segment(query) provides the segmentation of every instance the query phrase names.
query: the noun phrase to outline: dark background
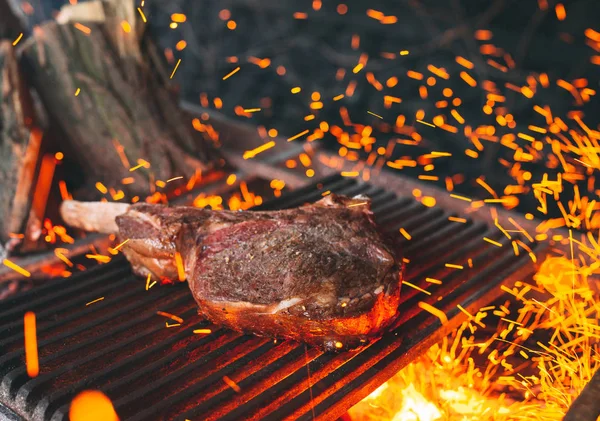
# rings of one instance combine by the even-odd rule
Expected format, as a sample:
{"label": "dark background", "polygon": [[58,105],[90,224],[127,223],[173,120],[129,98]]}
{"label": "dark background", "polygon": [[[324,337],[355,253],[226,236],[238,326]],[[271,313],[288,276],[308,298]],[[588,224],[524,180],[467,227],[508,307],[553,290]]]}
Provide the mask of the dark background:
{"label": "dark background", "polygon": [[[402,156],[415,157],[433,150],[452,152],[452,159],[437,160],[434,174],[443,177],[462,173],[467,180],[456,189],[471,196],[490,197],[473,182],[480,175],[501,194],[506,184],[516,184],[499,159],[513,160],[514,151],[496,143],[484,142],[485,148],[476,160],[463,153],[474,146],[461,130],[456,134],[415,123],[415,111],[425,110],[424,120],[430,122],[435,115],[442,114],[450,124],[460,127],[449,114],[451,108],[436,109],[435,102],[443,99],[442,88],[450,88],[463,103],[457,108],[470,126],[494,125],[498,136],[510,132],[526,131],[528,125],[545,126],[544,119],[532,109],[534,105],[549,105],[554,115],[562,117],[571,128],[577,125],[566,117],[569,111],[582,110],[588,125],[596,129],[600,121],[597,95],[583,106],[577,106],[571,94],[556,85],[556,80],[586,78],[591,89],[599,89],[600,66],[591,64],[590,57],[597,53],[585,43],[585,28],[600,30],[600,0],[563,1],[568,16],[561,22],[557,17],[552,0],[543,11],[545,0],[465,0],[323,1],[321,6],[310,0],[258,1],[146,0],[144,8],[151,34],[156,38],[173,67],[178,58],[183,59],[175,75],[184,100],[197,104],[204,94],[210,108],[216,107],[215,98],[222,100],[221,112],[254,125],[277,130],[282,137],[289,137],[306,129],[315,130],[322,121],[343,127],[352,135],[354,128],[343,126],[339,107],[346,107],[353,123],[374,126],[373,135],[383,147],[392,139],[410,137],[395,133],[386,133],[385,123],[393,126],[399,113],[405,116],[407,125],[414,125],[423,139],[418,146],[396,145],[392,159]],[[481,84],[485,79],[494,82],[506,97],[505,107],[517,124],[514,130],[498,126],[494,114],[488,116],[481,110],[487,99]],[[419,86],[426,83],[406,77],[407,70],[419,71],[427,77],[433,75],[426,69],[429,64],[444,68],[451,76],[449,80],[436,78],[436,86],[428,86],[428,99],[419,98]],[[551,85],[546,89],[539,88],[532,100],[505,88],[506,83],[524,86],[528,75],[548,73]],[[65,2],[54,0],[30,0],[34,13],[26,17],[30,27],[50,17]],[[547,145],[537,162],[522,164],[533,174],[531,183],[540,179],[545,171],[552,180],[557,176],[544,165],[551,152]],[[480,82],[476,88],[469,87],[458,75],[464,68],[455,63],[455,56],[462,56],[476,64],[469,73]],[[485,63],[489,57],[505,65],[502,52],[509,53],[515,65],[506,74]],[[384,25],[367,15],[367,8],[398,18],[396,24]],[[531,211],[538,205],[532,194],[521,196],[520,211]],[[352,79],[356,81],[355,94],[336,102],[331,99],[344,92]],[[322,143],[333,152],[341,148],[334,136],[325,133]],[[403,102],[388,109],[383,107],[383,95],[399,96]],[[481,54],[482,44],[491,44],[502,51],[497,57]],[[323,109],[314,112],[310,107],[312,92],[320,93]],[[186,21],[174,29],[170,28],[172,13],[185,13]],[[352,71],[362,53],[369,57],[366,67],[356,75]],[[247,118],[236,114],[235,107],[263,109]],[[476,30],[492,30],[492,40],[476,40]],[[365,78],[368,71],[384,86],[380,92]],[[423,168],[401,169],[404,174],[414,176],[423,173]],[[390,89],[384,83],[392,76],[398,77],[398,84]],[[242,67],[238,73],[223,82],[222,77],[238,66]],[[351,49],[352,35],[360,36],[359,49]],[[268,66],[258,66],[254,58],[271,60]],[[187,42],[185,49],[179,51],[174,47],[181,39]],[[335,80],[339,68],[347,72],[342,80]],[[340,3],[347,5],[347,14],[339,14]],[[289,91],[296,85],[303,89],[297,95]],[[294,13],[306,13],[306,19],[296,19]],[[227,28],[227,21],[235,21],[235,30]],[[394,59],[382,58],[382,53],[393,53]],[[311,121],[303,120],[311,112],[317,117]],[[230,13],[229,19],[223,19],[224,8]],[[277,73],[278,66],[285,67],[285,74]],[[409,50],[409,55],[399,56],[400,50]],[[380,115],[382,121],[367,111]]]}

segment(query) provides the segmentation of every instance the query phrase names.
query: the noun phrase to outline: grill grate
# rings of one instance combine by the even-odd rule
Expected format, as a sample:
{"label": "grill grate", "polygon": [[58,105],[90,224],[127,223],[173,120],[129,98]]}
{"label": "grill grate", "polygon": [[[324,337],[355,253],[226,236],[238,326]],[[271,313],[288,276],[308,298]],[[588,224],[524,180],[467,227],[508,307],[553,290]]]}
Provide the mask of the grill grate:
{"label": "grill grate", "polygon": [[[145,282],[133,276],[126,261],[119,257],[106,264],[18,295],[4,302],[0,312],[0,402],[27,420],[66,420],[70,401],[74,395],[83,389],[101,389],[111,398],[122,420],[185,419],[219,420],[262,419],[335,419],[463,321],[458,305],[474,310],[501,294],[499,284],[528,279],[535,270],[527,254],[515,256],[508,240],[495,228],[471,220],[464,224],[447,221],[451,214],[439,208],[427,208],[412,199],[397,198],[394,194],[354,179],[333,176],[311,186],[297,190],[265,205],[261,209],[280,209],[318,200],[325,191],[348,195],[367,194],[372,198],[377,221],[386,231],[395,232],[404,227],[411,235],[413,240],[404,240],[404,255],[411,261],[407,266],[407,280],[431,292],[430,297],[407,286],[403,287],[399,318],[391,332],[362,350],[330,355],[291,341],[277,341],[236,333],[213,325],[197,316],[196,306],[186,286],[157,287],[145,292]],[[41,373],[36,379],[28,379],[23,361],[23,313],[29,310],[35,311],[38,319],[38,338]],[[443,326],[437,318],[418,306],[420,300],[445,311],[450,322]],[[156,311],[165,311],[182,317],[185,321],[180,327],[166,328],[164,318],[156,315]],[[236,382],[242,390],[238,394],[223,381],[224,375]],[[192,329],[212,328],[210,335],[194,335]],[[443,280],[442,286],[425,282],[426,276]],[[501,248],[483,241],[483,235],[506,246]],[[448,268],[445,263],[464,265],[464,270]],[[88,306],[84,304],[103,296],[104,300]],[[472,258],[472,269],[466,264]]]}

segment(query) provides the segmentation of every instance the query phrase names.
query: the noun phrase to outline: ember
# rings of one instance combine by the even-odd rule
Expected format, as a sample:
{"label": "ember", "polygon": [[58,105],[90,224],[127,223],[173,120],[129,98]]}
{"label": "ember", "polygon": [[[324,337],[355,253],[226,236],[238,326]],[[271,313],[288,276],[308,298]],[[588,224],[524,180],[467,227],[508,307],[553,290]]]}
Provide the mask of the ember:
{"label": "ember", "polygon": [[106,395],[99,391],[90,390],[79,393],[72,401],[69,412],[69,421],[120,421],[110,400]]}

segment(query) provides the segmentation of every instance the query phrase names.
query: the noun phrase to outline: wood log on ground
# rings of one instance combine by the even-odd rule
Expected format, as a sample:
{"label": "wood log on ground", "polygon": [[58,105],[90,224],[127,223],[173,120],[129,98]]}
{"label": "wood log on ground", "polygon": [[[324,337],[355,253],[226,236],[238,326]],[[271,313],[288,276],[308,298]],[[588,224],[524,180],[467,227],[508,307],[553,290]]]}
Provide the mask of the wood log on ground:
{"label": "wood log on ground", "polygon": [[11,42],[5,41],[0,43],[0,203],[0,243],[8,245],[8,250],[12,249],[18,244],[29,241],[37,241],[39,230],[27,225],[36,225],[40,228],[42,215],[35,216],[30,212],[34,187],[40,161],[40,150],[42,138],[42,130],[38,127],[32,98],[20,74],[18,65]]}
{"label": "wood log on ground", "polygon": [[[204,171],[224,163],[210,141],[192,128],[191,121],[185,120],[169,90],[151,68],[146,59],[140,61],[136,54],[123,54],[123,52],[136,51],[139,45],[137,34],[125,32],[121,26],[107,22],[101,24],[90,22],[60,25],[55,22],[49,22],[34,30],[33,37],[22,44],[23,66],[45,105],[52,121],[61,131],[60,146],[66,155],[80,164],[85,181],[78,186],[87,194],[74,195],[80,198],[91,198],[90,192],[99,193],[93,186],[98,182],[126,193],[125,200],[134,196],[146,196],[153,188],[156,181],[165,181],[178,176],[189,178],[199,170]],[[118,36],[119,42],[127,44],[118,48],[114,44],[115,35],[109,31],[122,31]],[[132,171],[140,163],[150,163],[150,168],[145,164]]]}

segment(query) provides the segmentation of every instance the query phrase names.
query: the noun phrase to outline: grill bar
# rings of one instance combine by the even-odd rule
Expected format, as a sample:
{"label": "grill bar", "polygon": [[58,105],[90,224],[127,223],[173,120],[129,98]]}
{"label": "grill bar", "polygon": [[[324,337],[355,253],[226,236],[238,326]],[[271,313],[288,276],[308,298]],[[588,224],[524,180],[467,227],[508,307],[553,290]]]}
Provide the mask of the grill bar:
{"label": "grill bar", "polygon": [[[399,317],[391,331],[378,341],[360,350],[336,354],[326,353],[289,341],[278,341],[241,334],[214,326],[197,315],[196,306],[186,286],[157,287],[145,292],[145,282],[132,276],[127,262],[121,257],[66,279],[53,281],[42,287],[10,298],[0,313],[0,401],[27,420],[65,420],[72,397],[83,389],[100,389],[110,396],[122,420],[184,419],[223,420],[264,420],[336,418],[464,320],[457,304],[472,311],[501,294],[499,285],[529,278],[535,269],[528,255],[515,256],[508,240],[494,227],[470,220],[463,224],[449,221],[447,217],[455,215],[440,208],[428,208],[411,199],[399,198],[386,190],[348,178],[333,176],[265,204],[260,209],[281,209],[319,200],[326,191],[348,195],[365,194],[372,198],[377,221],[387,231],[397,235],[407,261],[407,281],[429,291],[429,296],[404,284]],[[29,309],[37,313],[41,374],[35,379],[28,379],[23,362],[23,313]],[[436,317],[418,307],[419,300],[443,310],[450,321],[444,327]],[[166,328],[164,317],[157,316],[155,311],[166,311],[181,316],[185,321],[180,327]],[[241,387],[239,394],[223,381],[225,375]],[[196,335],[191,332],[199,328],[211,328],[212,334]],[[397,233],[402,227],[413,237],[409,241]],[[484,235],[504,245],[498,247],[483,241]],[[426,282],[427,277],[444,280],[442,286]],[[84,304],[104,295],[105,300],[88,306]],[[463,270],[446,267],[446,263],[462,265]]]}

